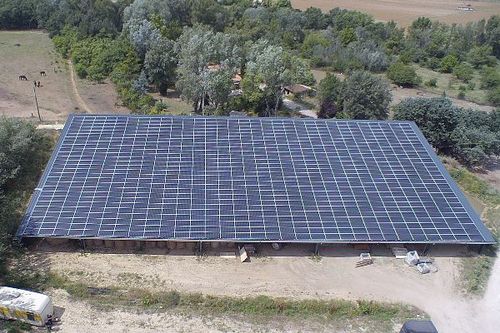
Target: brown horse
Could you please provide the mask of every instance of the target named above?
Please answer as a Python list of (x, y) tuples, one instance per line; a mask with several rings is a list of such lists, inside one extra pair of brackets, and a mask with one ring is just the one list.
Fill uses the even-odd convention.
[(26, 81), (28, 80), (26, 75), (19, 75), (19, 80)]

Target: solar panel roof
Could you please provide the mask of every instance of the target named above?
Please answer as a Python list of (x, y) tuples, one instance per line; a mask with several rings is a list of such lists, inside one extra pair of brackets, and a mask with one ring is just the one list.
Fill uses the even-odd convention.
[(32, 199), (17, 235), (23, 237), (42, 237), (187, 240), (266, 241), (336, 243), (360, 242), (445, 243), (492, 243), (493, 239), (413, 122), (361, 121), (333, 121), (302, 119), (93, 115), (74, 115), (69, 117), (57, 146)]

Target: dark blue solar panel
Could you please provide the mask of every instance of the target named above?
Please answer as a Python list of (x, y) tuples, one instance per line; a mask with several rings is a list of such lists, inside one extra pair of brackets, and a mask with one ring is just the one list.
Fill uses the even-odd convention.
[(359, 121), (321, 121), (299, 119), (108, 116), (76, 115), (69, 118), (57, 148), (33, 197), (24, 220), (18, 232), (19, 236), (48, 237), (219, 240), (325, 242), (373, 242), (490, 243), (494, 240), (447, 173), (415, 125), (407, 122)]

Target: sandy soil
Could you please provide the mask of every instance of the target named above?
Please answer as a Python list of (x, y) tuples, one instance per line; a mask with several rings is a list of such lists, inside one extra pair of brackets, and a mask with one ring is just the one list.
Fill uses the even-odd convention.
[[(111, 113), (129, 113), (127, 109), (118, 105), (118, 98), (112, 83), (98, 84), (93, 84), (85, 80), (76, 79), (72, 80), (71, 67), (56, 52), (52, 43), (47, 34), (40, 31), (0, 31), (0, 115), (37, 119), (33, 93), (33, 80), (40, 81), (41, 87), (36, 90), (41, 115), (43, 122), (64, 122), (69, 113), (80, 112)], [(19, 74), (28, 76), (28, 81), (18, 81)], [(39, 72), (43, 70), (48, 75), (42, 77)]]
[[(293, 7), (304, 10), (310, 7), (318, 7), (326, 11), (336, 7), (347, 9), (362, 11), (374, 16), (375, 20), (386, 21), (393, 20), (405, 27), (410, 25), (412, 21), (421, 16), (425, 16), (430, 18), (448, 23), (464, 23), (481, 20), (481, 19), (500, 14), (500, 3), (496, 2), (476, 1), (438, 0), (360, 0), (356, 1), (348, 0), (291, 0)], [(456, 8), (470, 3), (475, 10), (471, 12), (461, 11)]]
[[(212, 253), (202, 259), (189, 255), (189, 250), (176, 250), (167, 255), (162, 248), (158, 254), (137, 254), (96, 252), (83, 254), (63, 251), (51, 252), (49, 247), (41, 245), (37, 251), (49, 260), (51, 269), (74, 280), (98, 286), (136, 286), (153, 290), (176, 290), (209, 294), (246, 296), (259, 294), (297, 298), (320, 298), (371, 299), (381, 301), (409, 303), (422, 309), (431, 315), (441, 333), (462, 332), (472, 332), (474, 328), (481, 328), (480, 332), (493, 333), (491, 324), (500, 325), (499, 319), (492, 315), (489, 322), (476, 320), (476, 314), (482, 311), (481, 301), (462, 297), (457, 285), (459, 260), (455, 255), (463, 253), (463, 248), (434, 248), (429, 254), (435, 258), (439, 272), (422, 275), (399, 260), (393, 258), (387, 248), (374, 248), (375, 263), (371, 266), (355, 269), (354, 264), (359, 253), (346, 245), (321, 249), (322, 259), (318, 261), (311, 259), (311, 247), (282, 249), (279, 253), (264, 247), (262, 257), (253, 258), (251, 263), (241, 264), (234, 258), (222, 258)], [(82, 316), (59, 292), (53, 295), (56, 303), (66, 307), (65, 316), (71, 320), (64, 320), (64, 331), (72, 332), (72, 317)], [(106, 320), (115, 316), (114, 311), (102, 317), (100, 328), (106, 328)], [(164, 319), (144, 317), (160, 324), (169, 318), (166, 314)]]

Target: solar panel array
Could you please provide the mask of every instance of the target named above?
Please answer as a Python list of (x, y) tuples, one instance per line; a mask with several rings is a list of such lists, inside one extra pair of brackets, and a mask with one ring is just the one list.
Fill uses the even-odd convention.
[(23, 237), (44, 237), (191, 240), (339, 242), (490, 243), (493, 239), (449, 176), (414, 123), (374, 121), (331, 121), (271, 118), (251, 118), (75, 115), (69, 118), (59, 143), (33, 197), (18, 234)]

